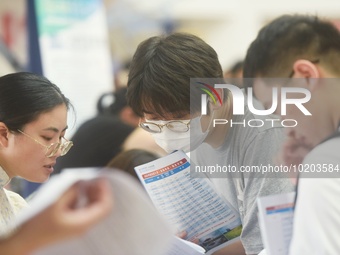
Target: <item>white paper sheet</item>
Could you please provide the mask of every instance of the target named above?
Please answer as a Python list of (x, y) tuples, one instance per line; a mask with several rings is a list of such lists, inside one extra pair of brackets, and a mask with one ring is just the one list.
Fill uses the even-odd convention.
[(274, 195), (258, 198), (259, 218), (261, 233), (265, 248), (267, 254), (272, 255), (287, 255), (289, 251), (289, 246), (292, 234), (294, 204), (295, 192), (291, 192), (289, 193)]
[(73, 170), (65, 170), (59, 175), (54, 177), (38, 191), (31, 204), (31, 209), (23, 213), (18, 220), (19, 225), (24, 221), (28, 219), (50, 204), (55, 200), (69, 187), (74, 183), (81, 180), (87, 180), (103, 176), (109, 179), (111, 183), (114, 200), (114, 206), (110, 215), (84, 235), (74, 239), (47, 247), (35, 253), (35, 255), (132, 255), (150, 254), (155, 255), (163, 254), (167, 250), (173, 239), (173, 232), (160, 215), (155, 209), (138, 182), (126, 174), (117, 170), (99, 171), (96, 169), (75, 169)]

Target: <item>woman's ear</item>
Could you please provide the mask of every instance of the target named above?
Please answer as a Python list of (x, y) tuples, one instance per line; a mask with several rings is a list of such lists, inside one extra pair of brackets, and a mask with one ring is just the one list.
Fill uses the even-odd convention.
[(7, 126), (4, 124), (6, 123), (0, 122), (0, 146), (5, 147), (9, 146), (8, 145), (8, 135), (9, 131)]

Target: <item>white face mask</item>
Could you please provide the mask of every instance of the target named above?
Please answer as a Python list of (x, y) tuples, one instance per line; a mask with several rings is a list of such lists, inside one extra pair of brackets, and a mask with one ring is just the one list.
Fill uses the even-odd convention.
[[(182, 150), (187, 153), (194, 150), (203, 143), (207, 136), (211, 125), (212, 119), (210, 121), (209, 126), (205, 132), (202, 131), (201, 122), (201, 116), (191, 119), (189, 129), (187, 132), (176, 132), (169, 130), (165, 125), (162, 129), (162, 133), (151, 133), (157, 144), (167, 152), (170, 153), (176, 150)], [(151, 121), (145, 120), (151, 122), (162, 125), (163, 125), (171, 121)], [(183, 120), (184, 124), (190, 121), (188, 120)]]

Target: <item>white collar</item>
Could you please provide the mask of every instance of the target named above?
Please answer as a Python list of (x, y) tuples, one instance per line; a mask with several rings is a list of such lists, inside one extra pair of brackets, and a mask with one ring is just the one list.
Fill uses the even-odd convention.
[(0, 165), (0, 188), (2, 188), (9, 183), (10, 179), (9, 177), (3, 168)]

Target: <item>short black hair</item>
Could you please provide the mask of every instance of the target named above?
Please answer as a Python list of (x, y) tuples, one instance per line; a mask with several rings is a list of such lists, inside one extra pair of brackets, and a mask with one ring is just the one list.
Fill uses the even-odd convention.
[(193, 110), (200, 109), (198, 104), (192, 110), (193, 104), (190, 105), (191, 96), (190, 92), (190, 78), (223, 78), (223, 72), (216, 53), (214, 49), (201, 39), (194, 35), (183, 33), (176, 33), (166, 36), (158, 36), (152, 37), (142, 42), (138, 47), (133, 57), (130, 67), (128, 79), (128, 90), (127, 95), (128, 103), (139, 116), (143, 116), (146, 113), (151, 113), (163, 117), (170, 113), (174, 116), (181, 117)]
[(274, 20), (260, 30), (256, 39), (251, 44), (248, 50), (245, 58), (243, 74), (244, 78), (266, 77), (271, 78), (283, 78), (288, 77), (292, 70), (293, 63), (298, 59), (304, 59), (312, 61), (319, 60), (321, 65), (323, 65), (333, 72), (339, 73), (340, 55), (340, 33), (332, 23), (322, 20), (315, 16), (303, 15), (283, 15)]

